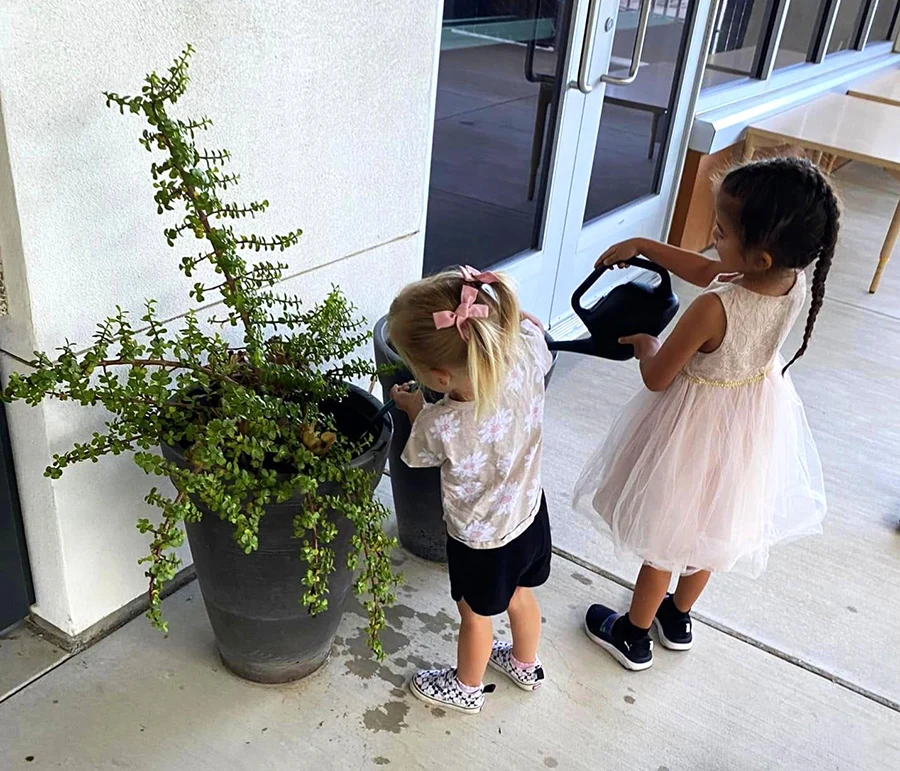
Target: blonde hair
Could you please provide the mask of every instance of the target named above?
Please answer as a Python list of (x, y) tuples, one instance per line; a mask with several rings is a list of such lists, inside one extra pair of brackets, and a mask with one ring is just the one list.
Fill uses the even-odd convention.
[[(466, 281), (459, 271), (447, 271), (411, 284), (404, 288), (393, 301), (388, 316), (388, 335), (391, 344), (414, 373), (432, 369), (465, 370), (471, 382), (475, 398), (476, 415), (481, 416), (495, 405), (510, 363), (521, 340), (519, 304), (511, 281), (500, 273), (489, 286), (475, 281)], [(467, 285), (477, 289), (477, 302), (490, 308), (487, 318), (467, 318), (467, 341), (456, 326), (440, 329), (436, 327), (434, 314), (446, 311), (455, 312), (460, 305), (463, 288)]]

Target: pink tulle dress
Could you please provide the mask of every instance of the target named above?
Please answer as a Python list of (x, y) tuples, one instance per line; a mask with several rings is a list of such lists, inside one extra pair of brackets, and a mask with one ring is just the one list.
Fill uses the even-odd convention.
[(764, 571), (771, 545), (820, 532), (826, 505), (820, 461), (801, 402), (788, 376), (781, 376), (784, 363), (779, 350), (804, 305), (806, 277), (801, 271), (792, 290), (784, 296), (764, 296), (733, 283), (717, 282), (706, 291), (719, 295), (727, 316), (727, 330), (720, 348), (709, 354), (697, 353), (665, 392), (641, 391), (625, 408), (603, 444), (583, 469), (574, 494), (576, 508), (600, 515), (592, 518), (611, 535), (619, 556), (635, 555), (658, 569), (686, 574), (701, 569), (720, 571), (736, 568), (755, 576)]

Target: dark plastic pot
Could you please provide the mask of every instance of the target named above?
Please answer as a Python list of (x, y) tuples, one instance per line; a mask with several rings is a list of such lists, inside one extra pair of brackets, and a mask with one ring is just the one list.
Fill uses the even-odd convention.
[[(187, 523), (186, 529), (202, 594), (221, 658), (227, 667), (242, 678), (263, 683), (282, 683), (303, 678), (318, 669), (328, 658), (354, 576), (346, 567), (353, 527), (347, 519), (338, 519), (338, 535), (333, 544), (336, 568), (329, 581), (328, 610), (316, 616), (309, 615), (301, 600), (307, 564), (299, 558), (300, 542), (293, 537), (293, 518), (303, 509), (302, 495), (287, 502), (268, 506), (259, 526), (259, 549), (247, 555), (233, 540), (233, 526), (206, 510), (200, 523)], [(381, 405), (374, 397), (353, 386), (336, 413), (339, 431), (360, 436)], [(373, 491), (383, 473), (393, 428), (389, 417), (384, 420), (373, 446), (350, 464), (371, 473)], [(184, 465), (184, 455), (176, 448), (163, 446), (165, 458)]]
[[(410, 468), (402, 461), (401, 456), (410, 434), (411, 426), (406, 414), (394, 408), (391, 412), (394, 430), (389, 453), (391, 483), (400, 543), (406, 550), (423, 559), (438, 562), (446, 562), (446, 529), (444, 525), (440, 486), (440, 470), (435, 468), (420, 469)], [(389, 399), (392, 386), (409, 382), (413, 376), (387, 340), (387, 318), (383, 317), (375, 326), (373, 338), (375, 360), (378, 367), (393, 366), (397, 369), (379, 377), (385, 402)], [(558, 354), (553, 352), (553, 366), (544, 381), (549, 386)], [(426, 393), (426, 397), (432, 400), (438, 396)]]

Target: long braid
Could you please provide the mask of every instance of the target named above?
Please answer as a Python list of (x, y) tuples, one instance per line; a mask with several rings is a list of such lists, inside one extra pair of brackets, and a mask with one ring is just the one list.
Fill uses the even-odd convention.
[(815, 198), (825, 211), (825, 224), (820, 252), (816, 261), (811, 289), (812, 299), (804, 330), (803, 340), (797, 351), (781, 372), (784, 372), (806, 352), (814, 328), (815, 322), (823, 304), (825, 293), (825, 284), (835, 253), (840, 221), (840, 205), (834, 192), (821, 172), (816, 167), (811, 166), (808, 173), (814, 180)]

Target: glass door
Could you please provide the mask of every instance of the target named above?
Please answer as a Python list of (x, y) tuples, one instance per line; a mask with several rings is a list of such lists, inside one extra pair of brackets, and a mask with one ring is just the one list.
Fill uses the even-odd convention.
[[(557, 326), (571, 316), (570, 299), (573, 291), (591, 271), (596, 259), (611, 243), (633, 236), (664, 238), (682, 164), (684, 143), (689, 132), (695, 85), (707, 42), (708, 20), (714, 9), (712, 0), (593, 0), (587, 5), (583, 27), (585, 37), (572, 85), (582, 99), (581, 114), (566, 114), (561, 125), (559, 142), (577, 146), (551, 315)], [(626, 278), (622, 273), (610, 273), (606, 286)]]
[(570, 23), (576, 0), (445, 0), (444, 7), (425, 243), (424, 274), (432, 274), (454, 264), (469, 264), (483, 269), (500, 266), (517, 280), (523, 305), (545, 319), (549, 319), (575, 149), (574, 144), (563, 153), (555, 152), (563, 105), (569, 94), (565, 79), (571, 35)]
[(680, 165), (681, 145), (689, 122), (688, 109), (712, 0), (445, 0), (438, 79), (423, 273), (430, 274), (454, 264), (468, 263), (480, 268), (499, 267), (517, 279), (522, 304), (548, 322), (570, 315), (569, 298), (602, 250), (615, 239), (640, 234), (661, 237)]

